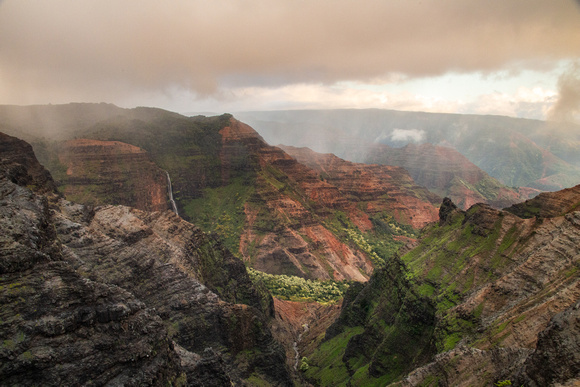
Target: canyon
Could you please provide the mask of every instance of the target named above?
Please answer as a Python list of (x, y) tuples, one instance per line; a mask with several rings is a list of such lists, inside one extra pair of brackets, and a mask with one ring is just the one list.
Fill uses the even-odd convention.
[(307, 375), (317, 385), (339, 385), (347, 382), (352, 385), (393, 384), (399, 386), (436, 385), (471, 386), (486, 386), (505, 381), (518, 385), (574, 385), (579, 382), (580, 366), (578, 362), (580, 278), (578, 272), (580, 253), (580, 212), (576, 211), (580, 185), (566, 191), (542, 194), (556, 215), (523, 219), (509, 212), (497, 210), (480, 203), (463, 212), (446, 197), (440, 209), (440, 221), (425, 228), (416, 248), (390, 260), (384, 268), (377, 270), (366, 284), (351, 288), (345, 297), (340, 316), (327, 331), (322, 345), (310, 354)]
[[(0, 384), (91, 385), (282, 385), (488, 386), (499, 383), (530, 386), (573, 385), (580, 382), (580, 271), (580, 185), (555, 192), (538, 193), (535, 189), (505, 189), (451, 148), (410, 144), (399, 153), (377, 144), (367, 148), (368, 156), (400, 158), (410, 170), (375, 160), (373, 164), (358, 163), (303, 147), (269, 145), (260, 134), (231, 115), (187, 117), (153, 108), (121, 109), (107, 104), (73, 106), (0, 108), (0, 129), (23, 134), (34, 145), (0, 133), (0, 330), (3, 340), (0, 350)], [(351, 281), (341, 304), (271, 295), (259, 270), (281, 279), (291, 275), (317, 281)], [(453, 191), (443, 199), (436, 194), (449, 193), (448, 181), (459, 181), (471, 190)], [(62, 125), (63, 131), (51, 142), (39, 135)], [(36, 108), (51, 117), (48, 125), (28, 113)], [(419, 171), (433, 185), (432, 192), (415, 182)], [(449, 176), (434, 175), (435, 166), (451, 169)]]
[[(43, 164), (51, 171), (60, 190), (68, 199), (87, 205), (120, 204), (147, 211), (175, 208), (182, 218), (223, 239), (228, 248), (254, 268), (267, 273), (292, 275), (312, 279), (367, 280), (380, 256), (369, 247), (368, 236), (383, 239), (387, 245), (381, 248), (391, 250), (415, 238), (415, 230), (437, 219), (437, 208), (440, 198), (414, 182), (405, 169), (395, 167), (354, 164), (337, 158), (321, 169), (297, 159), (281, 148), (268, 145), (254, 129), (228, 115), (213, 117), (186, 117), (157, 109), (120, 109), (107, 105), (82, 105), (69, 107), (57, 106), (49, 116), (63, 125), (62, 140), (50, 143), (37, 137), (32, 141)], [(18, 124), (29, 137), (33, 129), (40, 136), (52, 127), (34, 121), (35, 126), (20, 117), (17, 109), (12, 115), (6, 114), (4, 126), (9, 129)], [(172, 182), (174, 203), (167, 199), (168, 174)], [(69, 123), (70, 117), (82, 117), (86, 115), (86, 124), (80, 118)], [(72, 115), (70, 110), (75, 108), (82, 112)]]

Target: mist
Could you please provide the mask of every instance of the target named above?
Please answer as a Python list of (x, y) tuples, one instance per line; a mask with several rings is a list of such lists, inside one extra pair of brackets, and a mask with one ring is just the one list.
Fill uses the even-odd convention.
[(569, 122), (580, 122), (580, 64), (577, 62), (559, 78), (558, 85), (558, 98), (549, 113), (549, 119), (554, 121)]

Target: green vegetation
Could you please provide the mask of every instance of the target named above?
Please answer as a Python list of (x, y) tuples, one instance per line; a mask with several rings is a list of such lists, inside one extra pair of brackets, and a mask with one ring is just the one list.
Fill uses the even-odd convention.
[(324, 341), (316, 352), (310, 357), (308, 363), (309, 367), (305, 374), (306, 378), (317, 380), (321, 386), (336, 386), (345, 385), (349, 378), (349, 374), (345, 365), (342, 361), (342, 357), (345, 349), (350, 339), (354, 336), (362, 333), (364, 328), (360, 327), (347, 328), (342, 332), (331, 340)]
[(342, 299), (350, 284), (348, 281), (337, 281), (329, 280), (323, 281), (309, 280), (294, 276), (268, 274), (248, 267), (248, 272), (253, 281), (262, 284), (271, 292), (273, 296), (286, 300), (325, 303), (335, 303)]
[(417, 285), (405, 277), (406, 268), (400, 259), (396, 255), (386, 262), (384, 267), (377, 269), (367, 284), (354, 286), (346, 293), (341, 314), (333, 329), (328, 331), (325, 343), (310, 356), (309, 369), (305, 375), (317, 385), (354, 385), (358, 386), (377, 385), (386, 385), (396, 380), (412, 369), (413, 365), (430, 357), (433, 353), (432, 342), (434, 323), (434, 308), (429, 300), (419, 295), (416, 289)]
[[(305, 374), (315, 384), (349, 385), (358, 386), (386, 385), (395, 381), (411, 369), (412, 365), (427, 361), (433, 354), (451, 350), (461, 342), (470, 346), (472, 335), (476, 334), (485, 310), (485, 300), (470, 310), (454, 308), (471, 292), (491, 279), (498, 278), (511, 263), (521, 244), (522, 229), (502, 213), (476, 206), (467, 212), (459, 212), (444, 225), (434, 224), (423, 230), (421, 244), (400, 259), (394, 254), (384, 260), (384, 266), (376, 270), (367, 285), (353, 286), (347, 291), (339, 319), (328, 332), (324, 346), (309, 355), (309, 368)], [(347, 219), (339, 214), (334, 219), (335, 229), (343, 232), (343, 237), (367, 253), (375, 251), (374, 238), (378, 233), (357, 233)], [(525, 314), (507, 321), (495, 322), (484, 335), (498, 344), (511, 334), (510, 325), (524, 321)], [(357, 328), (363, 330), (358, 334), (349, 336), (344, 344), (346, 334)], [(333, 357), (323, 352), (343, 345), (343, 350), (335, 350)], [(433, 379), (426, 384), (437, 382)]]
[(418, 231), (414, 230), (411, 226), (401, 224), (395, 221), (392, 216), (384, 213), (373, 215), (370, 219), (373, 225), (374, 229), (371, 231), (363, 233), (358, 227), (353, 224), (345, 213), (340, 211), (335, 211), (332, 215), (325, 220), (326, 227), (330, 230), (343, 242), (367, 254), (375, 267), (380, 267), (384, 266), (385, 262), (395, 255), (404, 242), (395, 240), (394, 237), (400, 237), (417, 238)]
[(253, 185), (247, 184), (243, 178), (239, 177), (234, 179), (227, 185), (214, 188), (206, 188), (203, 192), (203, 197), (190, 200), (184, 208), (185, 214), (198, 226), (203, 230), (207, 232), (215, 232), (224, 242), (226, 246), (232, 253), (237, 254), (239, 250), (239, 242), (245, 219), (244, 205), (252, 194), (254, 190)]

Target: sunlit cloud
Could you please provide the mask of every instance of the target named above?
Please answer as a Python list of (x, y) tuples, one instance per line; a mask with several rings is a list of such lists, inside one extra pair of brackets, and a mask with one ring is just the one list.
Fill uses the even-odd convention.
[[(468, 77), (488, 78), (490, 84), (520, 79), (521, 86), (534, 89), (537, 85), (523, 82), (522, 72), (551, 72), (562, 62), (580, 58), (580, 11), (576, 3), (568, 0), (491, 1), (463, 0), (445, 0), (430, 2), (372, 0), (356, 2), (346, 0), (297, 2), (293, 0), (262, 1), (196, 0), (161, 2), (154, 0), (77, 0), (4, 0), (0, 4), (0, 104), (63, 103), (72, 101), (111, 102), (124, 106), (153, 105), (179, 111), (223, 111), (298, 108), (380, 108), (453, 112), (501, 112), (518, 115), (545, 116), (547, 96), (538, 98), (500, 89), (498, 94), (460, 84)], [(408, 85), (449, 77), (461, 77), (454, 89), (463, 88), (462, 95), (448, 95), (445, 86), (423, 91)], [(556, 83), (553, 79), (541, 86), (546, 93)]]

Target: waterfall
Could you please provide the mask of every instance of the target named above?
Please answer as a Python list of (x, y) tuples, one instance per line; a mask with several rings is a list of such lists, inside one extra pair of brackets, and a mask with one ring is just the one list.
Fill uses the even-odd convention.
[(178, 215), (179, 215), (173, 196), (171, 180), (168, 172), (166, 170), (165, 172), (167, 177), (168, 185), (168, 195), (172, 206), (172, 210)]
[(294, 370), (298, 371), (298, 367), (300, 362), (300, 354), (298, 348), (298, 344), (301, 342), (303, 335), (309, 331), (309, 327), (307, 323), (306, 322), (303, 326), (303, 332), (298, 335), (297, 341), (293, 341), (293, 349), (295, 353), (295, 357)]

